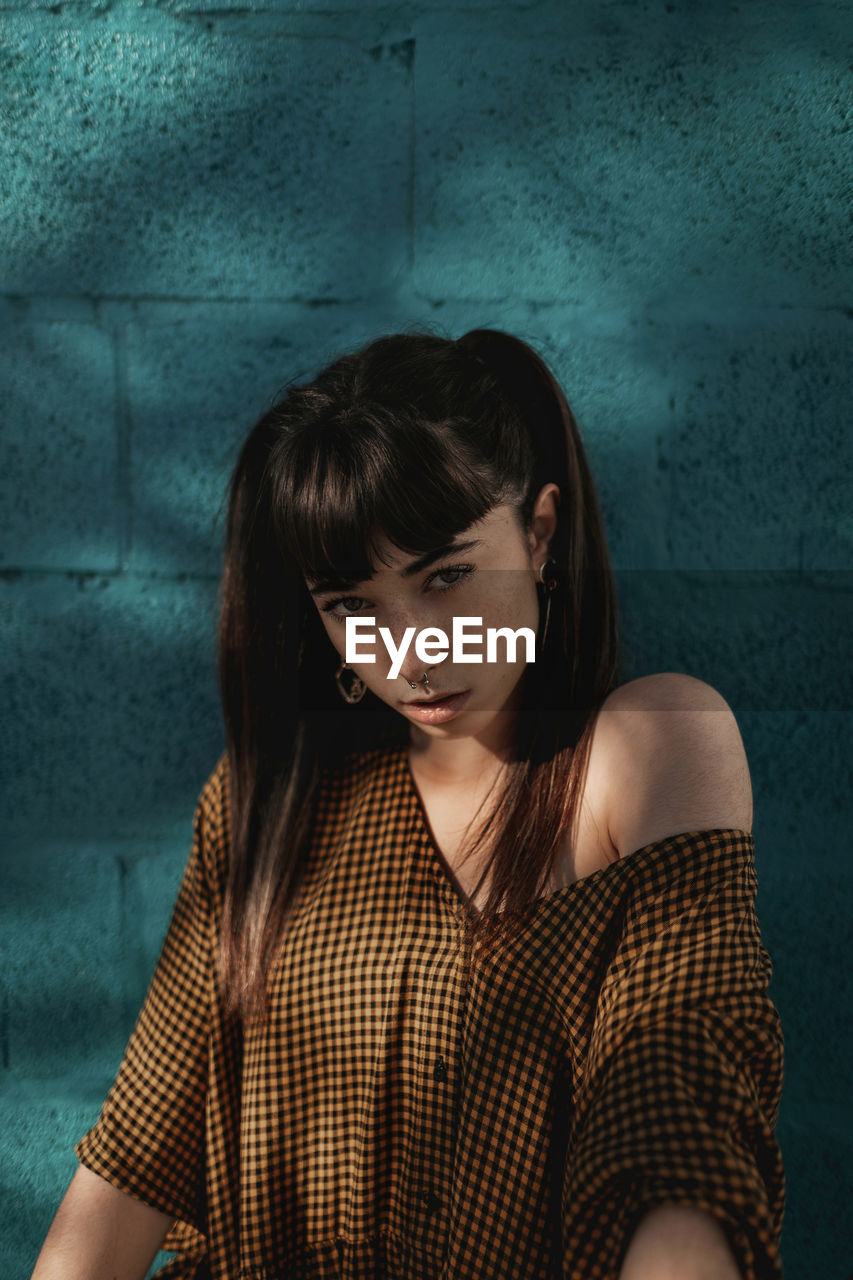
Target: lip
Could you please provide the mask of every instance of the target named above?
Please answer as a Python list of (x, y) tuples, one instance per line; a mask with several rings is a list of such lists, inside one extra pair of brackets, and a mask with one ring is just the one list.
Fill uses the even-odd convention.
[(438, 695), (428, 700), (409, 701), (403, 703), (409, 713), (421, 722), (433, 724), (442, 723), (455, 717), (460, 711), (470, 695), (470, 689), (446, 695)]
[(427, 694), (425, 697), (411, 700), (404, 700), (404, 705), (411, 706), (437, 702), (453, 696), (459, 696), (460, 691), (455, 691), (442, 694), (435, 693)]

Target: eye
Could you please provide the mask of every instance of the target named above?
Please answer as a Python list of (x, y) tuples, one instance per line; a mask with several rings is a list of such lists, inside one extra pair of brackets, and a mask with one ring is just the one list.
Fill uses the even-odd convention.
[(342, 620), (348, 615), (356, 612), (365, 605), (366, 601), (362, 598), (356, 597), (336, 597), (320, 607), (321, 611)]
[(427, 581), (427, 586), (437, 579), (441, 581), (441, 590), (449, 590), (465, 581), (475, 572), (474, 566), (466, 564), (444, 567), (436, 570)]

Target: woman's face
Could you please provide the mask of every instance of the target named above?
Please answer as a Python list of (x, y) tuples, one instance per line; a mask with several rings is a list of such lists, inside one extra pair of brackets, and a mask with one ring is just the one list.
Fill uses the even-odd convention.
[[(531, 531), (524, 532), (515, 508), (501, 504), (458, 536), (450, 546), (419, 558), (402, 553), (386, 541), (378, 546), (380, 567), (370, 579), (340, 590), (307, 582), (326, 632), (342, 660), (346, 662), (346, 618), (359, 620), (357, 647), (359, 659), (347, 663), (375, 695), (410, 721), (415, 736), (510, 738), (528, 652), (523, 633), (516, 642), (514, 656), (502, 637), (495, 640), (495, 661), (488, 661), (487, 637), (489, 628), (530, 629), (535, 644), (540, 620), (536, 578), (556, 522), (557, 486), (547, 485), (537, 499)], [(425, 661), (416, 654), (417, 637), (427, 628), (441, 630), (448, 639), (448, 655), (440, 660), (441, 638), (431, 637)], [(458, 630), (464, 617), (467, 641), (454, 647), (454, 618)], [(446, 695), (461, 695), (443, 706), (439, 700)], [(481, 656), (481, 662), (464, 662), (464, 655)], [(374, 662), (362, 660), (372, 654)]]

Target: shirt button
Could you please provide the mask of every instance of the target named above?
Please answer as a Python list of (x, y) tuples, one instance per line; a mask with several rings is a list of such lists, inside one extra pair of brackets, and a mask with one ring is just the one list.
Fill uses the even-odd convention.
[(437, 1081), (444, 1082), (447, 1080), (448, 1076), (447, 1068), (443, 1056), (439, 1056), (438, 1060), (434, 1069), (434, 1077)]
[(431, 1214), (440, 1207), (440, 1200), (431, 1189), (422, 1193), (420, 1198), (422, 1204), (426, 1210), (427, 1214)]

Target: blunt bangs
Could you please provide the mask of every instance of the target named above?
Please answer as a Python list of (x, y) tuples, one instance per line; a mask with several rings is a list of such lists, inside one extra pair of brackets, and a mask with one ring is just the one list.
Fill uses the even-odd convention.
[(435, 424), (354, 412), (284, 436), (270, 461), (273, 487), (273, 517), (283, 553), (312, 582), (341, 587), (369, 580), (380, 564), (379, 543), (386, 539), (403, 553), (421, 554), (446, 544), (510, 496), (492, 466), (476, 458), (464, 442), (464, 424)]

